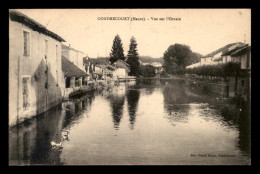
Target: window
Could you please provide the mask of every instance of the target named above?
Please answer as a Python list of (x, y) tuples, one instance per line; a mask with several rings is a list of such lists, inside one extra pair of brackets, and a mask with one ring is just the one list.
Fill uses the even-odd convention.
[(56, 86), (58, 86), (58, 70), (56, 70), (56, 77), (57, 81), (56, 82)]
[(70, 78), (66, 78), (65, 80), (66, 88), (70, 88)]
[(58, 62), (58, 55), (59, 57), (58, 52), (58, 45), (56, 45), (56, 62)]
[(30, 77), (24, 77), (22, 78), (22, 82), (23, 98), (23, 109), (26, 110), (28, 108), (29, 104), (29, 89)]
[(49, 40), (45, 39), (45, 59), (47, 59), (48, 53), (48, 41)]
[(30, 55), (30, 36), (28, 31), (23, 31), (24, 45), (24, 51), (23, 55), (27, 57), (31, 56)]

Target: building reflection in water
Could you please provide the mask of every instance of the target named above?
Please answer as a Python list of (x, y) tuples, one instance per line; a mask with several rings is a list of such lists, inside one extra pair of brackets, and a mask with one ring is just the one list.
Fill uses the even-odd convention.
[(64, 143), (64, 141), (69, 141), (69, 128), (79, 121), (83, 114), (82, 113), (92, 102), (94, 98), (94, 94), (87, 95), (80, 99), (68, 101), (56, 106), (49, 110), (37, 116), (9, 129), (9, 165), (35, 165), (39, 164), (58, 165), (62, 165), (60, 158), (60, 154), (62, 153), (62, 147), (53, 148), (50, 142), (60, 143)]
[(238, 137), (238, 146), (245, 155), (251, 154), (251, 134), (250, 129), (251, 131), (251, 126), (250, 111), (248, 107), (247, 109), (246, 103), (245, 103), (241, 105), (240, 103), (236, 102), (234, 102), (225, 107), (224, 106), (221, 110), (221, 114), (226, 122), (230, 124), (236, 125), (239, 134)]
[[(200, 117), (207, 121), (207, 120), (212, 119), (216, 119), (213, 121), (218, 121), (222, 125), (234, 130), (238, 131), (237, 143), (239, 149), (246, 155), (251, 154), (251, 140), (250, 125), (251, 119), (250, 110), (248, 104), (236, 99), (234, 100), (226, 100), (222, 98), (218, 95), (205, 93), (202, 88), (198, 88), (191, 86), (185, 85), (185, 81), (178, 81), (162, 81), (162, 91), (164, 99), (164, 108), (167, 113), (166, 117), (173, 126), (177, 122), (187, 122), (189, 115), (190, 105), (193, 104), (198, 105), (203, 113)], [(214, 117), (218, 115), (222, 117)], [(216, 113), (213, 112), (220, 112)], [(208, 116), (211, 115), (211, 117)]]

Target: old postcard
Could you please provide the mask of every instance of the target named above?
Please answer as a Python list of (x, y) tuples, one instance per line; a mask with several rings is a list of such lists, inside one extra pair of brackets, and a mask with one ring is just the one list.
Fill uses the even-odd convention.
[(251, 9), (9, 9), (9, 153), (9, 166), (39, 165), (207, 165), (251, 165)]

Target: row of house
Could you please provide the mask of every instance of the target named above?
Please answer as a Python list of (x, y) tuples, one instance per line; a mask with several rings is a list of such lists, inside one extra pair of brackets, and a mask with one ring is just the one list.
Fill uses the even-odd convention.
[(89, 74), (92, 75), (91, 78), (97, 80), (113, 81), (122, 81), (120, 80), (131, 78), (128, 75), (130, 71), (130, 65), (128, 64), (124, 61), (119, 59), (120, 60), (118, 60), (112, 64), (108, 61), (109, 62), (99, 63), (95, 63), (92, 59), (92, 63), (91, 61), (87, 61), (86, 69)]
[(239, 63), (240, 65), (240, 70), (243, 75), (244, 76), (236, 77), (229, 77), (225, 83), (226, 88), (226, 96), (229, 97), (235, 97), (240, 96), (246, 101), (250, 102), (251, 100), (251, 46), (248, 46), (250, 45), (239, 42), (235, 43), (229, 44), (207, 55), (202, 57), (200, 62), (191, 65), (186, 67), (187, 69), (192, 68), (203, 66), (222, 64), (224, 64), (230, 62)]
[(103, 66), (97, 66), (95, 71), (90, 71), (90, 62), (88, 63), (84, 62), (85, 53), (66, 45), (64, 39), (41, 24), (25, 15), (15, 10), (10, 10), (9, 13), (9, 126), (13, 125), (26, 119), (39, 114), (48, 110), (54, 106), (62, 102), (63, 99), (67, 97), (72, 93), (78, 90), (88, 90), (92, 81), (94, 77), (99, 77), (94, 79), (107, 80), (113, 80), (121, 78), (126, 78), (129, 72), (129, 65), (123, 61), (119, 60), (112, 65), (108, 64)]
[[(200, 62), (190, 65), (186, 67), (187, 69), (202, 66), (211, 65), (224, 64), (230, 62), (238, 62), (238, 63), (242, 61), (242, 64), (244, 64), (246, 60), (242, 60), (243, 58), (240, 61), (240, 59), (235, 57), (233, 53), (236, 51), (237, 51), (246, 47), (249, 47), (248, 44), (240, 43), (242, 42), (238, 42), (236, 43), (232, 43), (218, 49), (202, 57), (201, 58)], [(246, 62), (251, 62), (251, 60), (249, 60)]]

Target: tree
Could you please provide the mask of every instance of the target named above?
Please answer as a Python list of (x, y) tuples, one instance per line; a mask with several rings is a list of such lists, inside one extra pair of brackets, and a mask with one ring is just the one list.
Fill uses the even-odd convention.
[(156, 68), (151, 65), (143, 65), (145, 66), (141, 65), (140, 68), (140, 74), (144, 77), (154, 77), (156, 75), (155, 70)]
[(127, 61), (126, 61), (130, 66), (130, 71), (129, 75), (131, 75), (136, 76), (140, 74), (140, 67), (139, 56), (137, 50), (137, 45), (136, 41), (134, 37), (132, 37), (130, 41), (129, 49), (127, 57)]
[(187, 60), (186, 65), (187, 66), (195, 63), (200, 62), (200, 58), (204, 55), (199, 54), (201, 53), (192, 52), (192, 54), (190, 58), (190, 59)]
[(178, 44), (173, 44), (175, 45), (170, 45), (166, 51), (165, 51), (163, 59), (164, 59), (164, 64), (163, 66), (167, 73), (174, 74), (176, 70), (183, 69), (189, 62), (193, 54), (189, 46)]
[(119, 35), (116, 35), (113, 41), (113, 43), (111, 51), (109, 60), (111, 63), (112, 64), (118, 60), (119, 59), (123, 60), (124, 61), (125, 59), (124, 52), (121, 39), (120, 39)]

